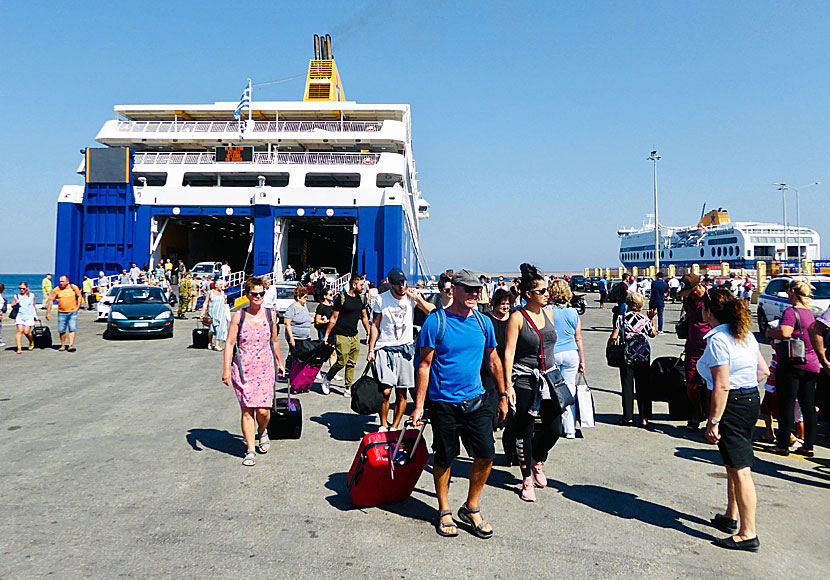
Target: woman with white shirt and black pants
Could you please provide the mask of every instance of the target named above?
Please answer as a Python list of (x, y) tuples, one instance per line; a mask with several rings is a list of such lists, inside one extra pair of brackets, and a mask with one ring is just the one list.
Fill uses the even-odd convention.
[(750, 312), (728, 290), (719, 288), (707, 292), (703, 299), (702, 317), (713, 329), (706, 334), (707, 347), (697, 364), (697, 369), (712, 393), (706, 435), (709, 441), (717, 444), (726, 468), (728, 480), (728, 501), (726, 513), (716, 515), (711, 521), (713, 526), (731, 536), (714, 541), (721, 548), (758, 552), (759, 544), (755, 527), (756, 495), (751, 469), (753, 462), (752, 433), (760, 412), (760, 397), (758, 386), (770, 373), (751, 330)]

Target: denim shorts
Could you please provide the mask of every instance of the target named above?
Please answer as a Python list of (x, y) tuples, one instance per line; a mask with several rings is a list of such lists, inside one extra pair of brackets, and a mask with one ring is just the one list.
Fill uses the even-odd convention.
[(77, 310), (72, 312), (58, 312), (58, 330), (59, 334), (63, 334), (67, 332), (77, 332)]

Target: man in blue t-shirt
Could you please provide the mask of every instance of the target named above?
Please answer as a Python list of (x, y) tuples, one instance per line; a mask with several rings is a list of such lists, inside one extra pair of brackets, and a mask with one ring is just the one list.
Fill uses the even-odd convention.
[(651, 289), (649, 301), (649, 309), (657, 310), (658, 318), (658, 333), (663, 334), (663, 315), (665, 304), (665, 300), (669, 293), (669, 286), (664, 280), (664, 273), (658, 272), (654, 281), (651, 285)]
[(454, 273), (451, 280), (453, 300), (447, 308), (435, 311), (426, 318), (418, 337), (420, 363), (418, 367), (416, 405), (411, 417), (416, 425), (420, 425), (427, 393), (429, 394), (434, 456), (433, 476), (439, 505), (439, 517), (436, 523), (436, 530), (440, 536), (455, 536), (458, 532), (449, 506), (448, 493), (452, 462), (460, 451), (459, 437), (473, 458), (467, 501), (458, 510), (458, 519), (468, 525), (477, 537), (490, 538), (494, 529), (482, 519), (479, 508), (480, 495), (490, 473), (495, 452), (494, 448), (492, 407), (486, 401), (487, 396), (480, 377), (482, 361), (487, 361), (491, 374), (496, 380), (499, 394), (498, 415), (501, 421), (507, 416), (508, 395), (505, 391), (502, 365), (496, 351), (496, 337), (490, 319), (476, 311), (476, 305), (483, 283), (471, 272), (463, 269)]

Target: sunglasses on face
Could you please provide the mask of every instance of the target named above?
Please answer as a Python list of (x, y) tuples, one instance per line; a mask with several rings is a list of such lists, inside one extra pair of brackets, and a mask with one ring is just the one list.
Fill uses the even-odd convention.
[(468, 294), (476, 294), (480, 293), (481, 289), (478, 287), (473, 287), (467, 286), (463, 284), (458, 285)]
[(250, 297), (255, 298), (260, 297), (258, 298), (264, 297), (265, 293), (264, 291), (260, 292), (254, 292), (252, 291), (248, 293)]
[(537, 289), (531, 290), (531, 293), (535, 294), (540, 296), (548, 293), (550, 291), (546, 288), (541, 288), (543, 289)]
[(441, 292), (449, 294), (451, 291), (451, 287), (447, 287), (441, 290), (443, 291)]

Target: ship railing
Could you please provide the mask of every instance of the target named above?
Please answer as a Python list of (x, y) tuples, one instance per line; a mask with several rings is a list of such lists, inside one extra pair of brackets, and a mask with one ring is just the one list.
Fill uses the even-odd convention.
[(341, 293), (347, 290), (348, 288), (349, 281), (351, 277), (351, 273), (348, 273), (341, 276), (334, 281), (332, 285), (334, 293), (337, 294)]
[[(254, 153), (253, 164), (290, 165), (376, 165), (380, 160), (381, 154), (377, 153), (278, 153), (259, 152)], [(134, 164), (139, 165), (187, 165), (212, 164), (216, 163), (214, 153), (210, 152), (136, 152), (134, 156)]]
[[(117, 125), (118, 132), (141, 133), (236, 133), (245, 132), (247, 125), (245, 121), (132, 121), (118, 120)], [(252, 132), (310, 132), (315, 131), (344, 132), (376, 132), (381, 130), (383, 126), (383, 121), (253, 121)]]

